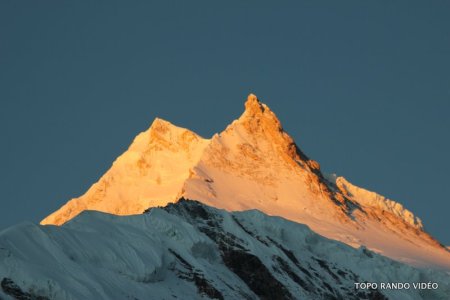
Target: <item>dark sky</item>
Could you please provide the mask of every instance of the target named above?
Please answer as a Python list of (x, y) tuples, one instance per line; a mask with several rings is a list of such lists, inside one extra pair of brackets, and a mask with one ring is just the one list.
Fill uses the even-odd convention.
[(108, 169), (114, 159), (124, 151), (138, 132), (146, 130), (156, 115), (207, 137), (222, 130), (243, 111), (243, 103), (248, 93), (255, 93), (277, 113), (285, 128), (308, 155), (320, 162), (324, 171), (336, 173), (363, 187), (376, 191), (402, 203), (423, 219), (426, 229), (445, 244), (450, 244), (450, 203), (447, 189), (450, 178), (450, 140), (450, 1), (270, 1), (228, 1), (227, 5), (216, 1), (176, 1), (0, 1), (0, 191), (0, 229), (25, 220), (37, 222), (73, 197), (80, 195)]

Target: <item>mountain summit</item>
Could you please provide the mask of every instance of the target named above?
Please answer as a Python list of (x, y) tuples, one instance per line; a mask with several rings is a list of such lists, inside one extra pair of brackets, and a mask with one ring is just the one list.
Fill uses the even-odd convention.
[(166, 121), (156, 118), (148, 130), (139, 134), (134, 140), (126, 152), (117, 158), (110, 169), (82, 196), (71, 200), (61, 208), (43, 220), (40, 224), (50, 224), (61, 225), (85, 210), (95, 210), (120, 215), (128, 215), (141, 213), (149, 207), (164, 205), (177, 199), (185, 181), (189, 176), (189, 171), (198, 161), (209, 141), (186, 129), (178, 127)]
[(267, 214), (280, 216), (293, 221), (306, 224), (314, 231), (326, 237), (346, 243), (354, 247), (363, 245), (372, 250), (397, 260), (417, 266), (428, 266), (450, 270), (450, 252), (424, 231), (421, 221), (400, 204), (375, 193), (355, 186), (344, 178), (321, 173), (319, 163), (308, 158), (283, 129), (280, 121), (267, 105), (262, 103), (251, 93), (246, 100), (244, 113), (223, 131), (209, 139), (204, 139), (193, 132), (157, 118), (148, 130), (138, 135), (127, 151), (117, 158), (110, 169), (83, 196), (71, 200), (40, 223), (62, 225), (84, 210), (95, 210), (120, 215), (140, 214), (149, 207), (163, 206), (183, 198), (197, 200), (205, 204), (230, 211), (257, 209)]

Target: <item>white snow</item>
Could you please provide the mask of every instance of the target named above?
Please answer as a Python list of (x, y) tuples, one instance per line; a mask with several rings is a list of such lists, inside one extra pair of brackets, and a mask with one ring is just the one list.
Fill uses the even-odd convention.
[(63, 224), (84, 210), (96, 210), (121, 215), (139, 214), (147, 208), (163, 205), (176, 200), (182, 196), (231, 211), (258, 209), (269, 215), (281, 216), (290, 220), (306, 224), (319, 234), (357, 247), (361, 245), (387, 256), (416, 266), (440, 268), (450, 270), (450, 252), (424, 231), (421, 221), (399, 203), (353, 185), (342, 177), (321, 175), (318, 163), (308, 158), (296, 148), (294, 142), (282, 128), (279, 121), (273, 112), (253, 95), (249, 95), (244, 112), (240, 118), (234, 121), (222, 132), (209, 139), (204, 139), (189, 130), (177, 127), (158, 118), (147, 131), (138, 135), (128, 150), (118, 158), (109, 171), (81, 197), (72, 200), (40, 223), (45, 224)]
[[(200, 299), (199, 292), (193, 282), (180, 277), (179, 272), (189, 272), (171, 252), (176, 252), (227, 299), (240, 299), (245, 292), (252, 300), (257, 296), (239, 277), (223, 263), (217, 243), (198, 229), (206, 224), (193, 214), (186, 213), (176, 205), (171, 210), (153, 209), (147, 214), (128, 216), (116, 216), (87, 210), (62, 226), (41, 226), (29, 223), (20, 224), (0, 232), (0, 279), (5, 278), (12, 280), (25, 292), (54, 299), (148, 299), (149, 295), (154, 299)], [(440, 287), (436, 290), (383, 290), (382, 293), (392, 299), (447, 299), (450, 294), (450, 279), (448, 274), (435, 270), (414, 268), (360, 249), (354, 249), (344, 244), (321, 237), (302, 225), (277, 217), (269, 217), (256, 210), (232, 213), (205, 207), (209, 214), (208, 220), (218, 222), (209, 228), (220, 233), (231, 234), (246, 252), (256, 256), (279, 282), (283, 284), (296, 299), (320, 299), (319, 292), (325, 289), (321, 282), (329, 282), (335, 290), (350, 286), (351, 294), (355, 278), (349, 275), (352, 271), (361, 282), (436, 282)], [(295, 272), (312, 286), (313, 291), (307, 292), (286, 273), (279, 270), (275, 257), (283, 259)], [(291, 252), (312, 275), (309, 279), (276, 244), (280, 245)], [(335, 273), (340, 270), (348, 274), (336, 279), (323, 267), (319, 267), (317, 259), (322, 260)], [(7, 298), (0, 288), (0, 297)]]

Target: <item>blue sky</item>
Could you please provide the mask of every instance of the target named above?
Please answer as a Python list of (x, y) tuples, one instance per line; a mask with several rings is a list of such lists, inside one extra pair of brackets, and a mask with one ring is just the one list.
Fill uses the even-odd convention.
[(422, 218), (427, 230), (445, 244), (450, 244), (450, 204), (447, 189), (450, 168), (448, 132), (450, 128), (450, 3), (445, 1), (288, 1), (281, 3), (265, 1), (197, 1), (189, 3), (182, 1), (76, 1), (1, 1), (0, 6), (0, 128), (1, 132), (0, 171), (0, 229), (25, 220), (37, 222), (71, 198), (80, 195), (106, 171), (117, 156), (124, 151), (137, 133), (146, 129), (157, 115), (207, 137), (221, 130), (241, 113), (247, 94), (254, 93), (275, 111), (285, 128), (308, 155), (321, 163), (323, 170), (344, 176), (356, 184), (378, 192), (400, 202)]

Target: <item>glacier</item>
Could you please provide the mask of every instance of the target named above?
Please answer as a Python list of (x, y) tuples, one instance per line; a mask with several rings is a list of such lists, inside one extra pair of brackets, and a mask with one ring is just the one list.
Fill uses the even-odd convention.
[[(163, 207), (153, 207), (138, 215), (119, 216), (96, 211), (84, 211), (61, 226), (22, 223), (0, 232), (0, 299), (256, 299), (448, 299), (450, 294), (450, 274), (436, 269), (418, 268), (392, 260), (362, 247), (356, 249), (343, 243), (320, 236), (307, 226), (279, 217), (267, 215), (257, 210), (230, 212), (205, 205), (200, 202), (181, 198), (177, 203), (170, 203)], [(438, 289), (406, 289), (402, 290), (376, 289), (355, 289), (355, 282), (364, 283), (421, 282), (438, 284)]]

